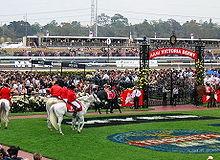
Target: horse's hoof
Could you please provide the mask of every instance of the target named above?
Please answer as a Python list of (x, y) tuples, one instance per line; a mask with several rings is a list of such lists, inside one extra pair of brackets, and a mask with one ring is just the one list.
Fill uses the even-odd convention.
[(8, 129), (8, 127), (5, 127), (5, 129)]
[(65, 134), (61, 133), (59, 134), (63, 135)]
[(75, 127), (71, 127), (73, 131), (74, 130), (77, 129)]

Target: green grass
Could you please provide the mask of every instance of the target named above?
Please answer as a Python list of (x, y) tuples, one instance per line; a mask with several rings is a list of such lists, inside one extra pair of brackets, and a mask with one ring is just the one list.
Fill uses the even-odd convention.
[[(20, 119), (11, 121), (7, 130), (0, 129), (0, 142), (7, 145), (19, 145), (23, 150), (31, 152), (38, 152), (49, 158), (60, 160), (71, 160), (75, 159), (84, 160), (151, 160), (206, 160), (209, 155), (214, 156), (214, 159), (220, 159), (220, 153), (210, 154), (187, 154), (167, 152), (162, 152), (145, 149), (112, 142), (107, 139), (107, 136), (112, 134), (132, 131), (149, 130), (172, 130), (176, 129), (193, 130), (200, 130), (218, 132), (220, 133), (220, 127), (207, 126), (211, 123), (220, 123), (220, 120), (183, 121), (167, 122), (159, 122), (125, 125), (91, 128), (84, 128), (81, 134), (72, 131), (70, 126), (62, 125), (63, 131), (65, 135), (61, 136), (58, 132), (54, 131), (52, 132), (47, 129), (45, 119)], [(196, 114), (196, 115), (220, 117), (219, 110), (207, 110), (205, 111), (198, 111), (176, 112), (177, 113)], [(155, 114), (154, 112), (149, 114)], [(103, 114), (102, 116), (107, 115)]]

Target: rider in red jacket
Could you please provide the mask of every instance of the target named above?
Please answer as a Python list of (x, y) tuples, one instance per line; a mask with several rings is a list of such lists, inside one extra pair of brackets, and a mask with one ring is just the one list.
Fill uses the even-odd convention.
[(56, 83), (50, 88), (50, 93), (52, 97), (55, 97), (60, 98), (62, 88), (63, 87), (59, 86), (58, 82), (54, 82)]
[(64, 87), (62, 87), (60, 95), (60, 98), (66, 102), (67, 102), (67, 99), (68, 89), (65, 85)]
[(0, 99), (6, 99), (10, 101), (11, 99), (11, 90), (8, 84), (6, 83), (4, 83), (4, 84), (0, 91)]
[(68, 87), (67, 98), (67, 103), (68, 101), (67, 106), (67, 110), (70, 112), (74, 112), (76, 115), (76, 112), (81, 111), (81, 106), (78, 101), (76, 101), (77, 96), (76, 95), (75, 91), (74, 90), (76, 87), (73, 85), (72, 85)]

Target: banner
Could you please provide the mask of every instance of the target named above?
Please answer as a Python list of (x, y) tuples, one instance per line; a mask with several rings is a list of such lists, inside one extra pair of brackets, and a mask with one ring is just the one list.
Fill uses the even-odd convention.
[[(202, 98), (202, 103), (206, 103), (211, 102), (211, 96), (209, 95), (203, 95)], [(212, 97), (216, 100), (215, 101), (219, 103), (220, 101), (220, 90), (216, 90), (214, 94), (214, 97)]]
[[(132, 107), (134, 106), (133, 99), (131, 96), (131, 94), (133, 90), (134, 89), (127, 89), (123, 91), (122, 92), (120, 96), (121, 100), (121, 106), (124, 107)], [(140, 97), (139, 98), (139, 106), (143, 106), (143, 92), (141, 89), (141, 93), (142, 93)]]
[(198, 57), (197, 53), (193, 51), (187, 49), (181, 48), (161, 48), (163, 49), (154, 50), (150, 52), (149, 53), (149, 60), (154, 58), (157, 57), (162, 56), (175, 54), (174, 55), (186, 56), (189, 57), (193, 59), (197, 59)]

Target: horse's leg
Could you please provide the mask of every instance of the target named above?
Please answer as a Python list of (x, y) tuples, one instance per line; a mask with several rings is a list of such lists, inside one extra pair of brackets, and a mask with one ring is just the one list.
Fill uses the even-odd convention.
[(101, 112), (101, 108), (99, 106), (98, 109), (99, 114), (103, 114)]
[(50, 115), (50, 110), (52, 105), (47, 101), (46, 105), (47, 117), (47, 125), (48, 129), (52, 131), (52, 125), (51, 127), (50, 117), (49, 119)]
[(47, 111), (47, 123), (48, 129), (52, 131), (52, 129), (50, 120), (49, 116), (50, 118), (50, 111)]
[(51, 123), (48, 117), (47, 119), (47, 123), (48, 129), (52, 131)]
[(80, 133), (83, 128), (84, 124), (84, 116), (80, 116), (79, 119), (78, 129), (78, 133)]
[(73, 130), (76, 130), (76, 117), (73, 117), (72, 120), (72, 126), (71, 126)]
[(117, 103), (117, 107), (120, 113), (122, 113), (120, 105)]
[(9, 118), (8, 120), (9, 111), (6, 111), (5, 120), (5, 128), (6, 130), (8, 126)]
[(62, 135), (64, 135), (61, 128), (61, 124), (63, 119), (63, 116), (58, 116), (58, 125), (59, 133)]
[(109, 101), (106, 106), (106, 114), (108, 114), (109, 105)]

